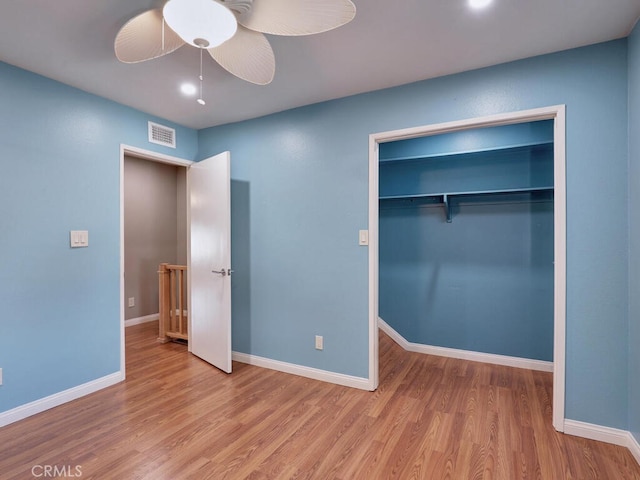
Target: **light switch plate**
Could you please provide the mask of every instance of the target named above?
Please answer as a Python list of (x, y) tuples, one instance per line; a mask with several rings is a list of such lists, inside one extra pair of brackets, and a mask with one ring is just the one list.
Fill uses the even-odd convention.
[(369, 243), (369, 239), (368, 230), (359, 230), (359, 245), (364, 246), (368, 245)]
[(88, 247), (88, 231), (70, 231), (70, 244), (71, 248)]

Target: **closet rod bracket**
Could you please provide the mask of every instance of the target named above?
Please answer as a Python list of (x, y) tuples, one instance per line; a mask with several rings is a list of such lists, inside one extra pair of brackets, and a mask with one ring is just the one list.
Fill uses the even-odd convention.
[(443, 197), (443, 204), (445, 212), (446, 218), (446, 222), (448, 223), (452, 223), (452, 212), (448, 194), (444, 194)]

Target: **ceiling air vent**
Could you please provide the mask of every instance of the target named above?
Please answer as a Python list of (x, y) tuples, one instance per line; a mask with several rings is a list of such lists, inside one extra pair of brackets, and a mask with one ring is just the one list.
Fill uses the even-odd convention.
[(177, 147), (176, 146), (175, 133), (175, 129), (171, 128), (151, 122), (148, 122), (148, 130), (149, 142), (173, 148)]

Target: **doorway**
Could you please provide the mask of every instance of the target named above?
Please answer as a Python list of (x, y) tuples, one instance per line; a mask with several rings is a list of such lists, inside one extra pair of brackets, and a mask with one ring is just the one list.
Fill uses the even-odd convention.
[(554, 204), (554, 231), (553, 248), (554, 252), (553, 359), (553, 427), (559, 431), (564, 431), (565, 335), (566, 309), (566, 200), (565, 151), (565, 106), (561, 105), (551, 107), (496, 115), (453, 122), (379, 133), (370, 135), (369, 142), (369, 267), (369, 380), (371, 390), (378, 386), (378, 306), (379, 296), (378, 283), (379, 261), (379, 144), (396, 141), (487, 127), (493, 127), (545, 120), (552, 120), (554, 124), (553, 169)]
[[(124, 162), (124, 250), (125, 272), (125, 327), (157, 320), (159, 315), (158, 266), (163, 263), (186, 266), (187, 262), (187, 214), (186, 167), (161, 163), (126, 155)], [(186, 302), (183, 303), (183, 315), (186, 315)], [(179, 290), (186, 295), (186, 289)]]
[[(135, 296), (134, 299), (134, 307), (128, 307), (129, 303), (130, 293), (125, 293), (125, 242), (124, 189), (125, 157), (131, 157), (136, 159), (168, 165), (180, 168), (186, 172), (187, 168), (195, 162), (187, 160), (141, 149), (131, 146), (121, 145), (120, 152), (120, 292), (121, 356), (120, 360), (121, 364), (121, 370), (126, 376), (125, 363), (125, 335), (126, 317), (125, 312), (130, 308), (135, 308)], [(188, 225), (185, 217), (185, 222), (182, 226), (186, 232)], [(157, 279), (152, 288), (157, 288)], [(185, 193), (185, 203), (184, 208), (186, 208), (186, 190)]]

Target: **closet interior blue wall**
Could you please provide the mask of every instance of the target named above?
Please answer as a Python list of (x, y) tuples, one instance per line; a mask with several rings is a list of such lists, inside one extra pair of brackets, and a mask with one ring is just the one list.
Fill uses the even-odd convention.
[(451, 223), (447, 222), (441, 198), (413, 196), (423, 194), (511, 190), (553, 186), (553, 121), (538, 121), (529, 123), (478, 129), (380, 144), (379, 277), (379, 314), (384, 320), (407, 340), (414, 343), (541, 360), (552, 361), (553, 351), (553, 197), (551, 191), (452, 196)]

